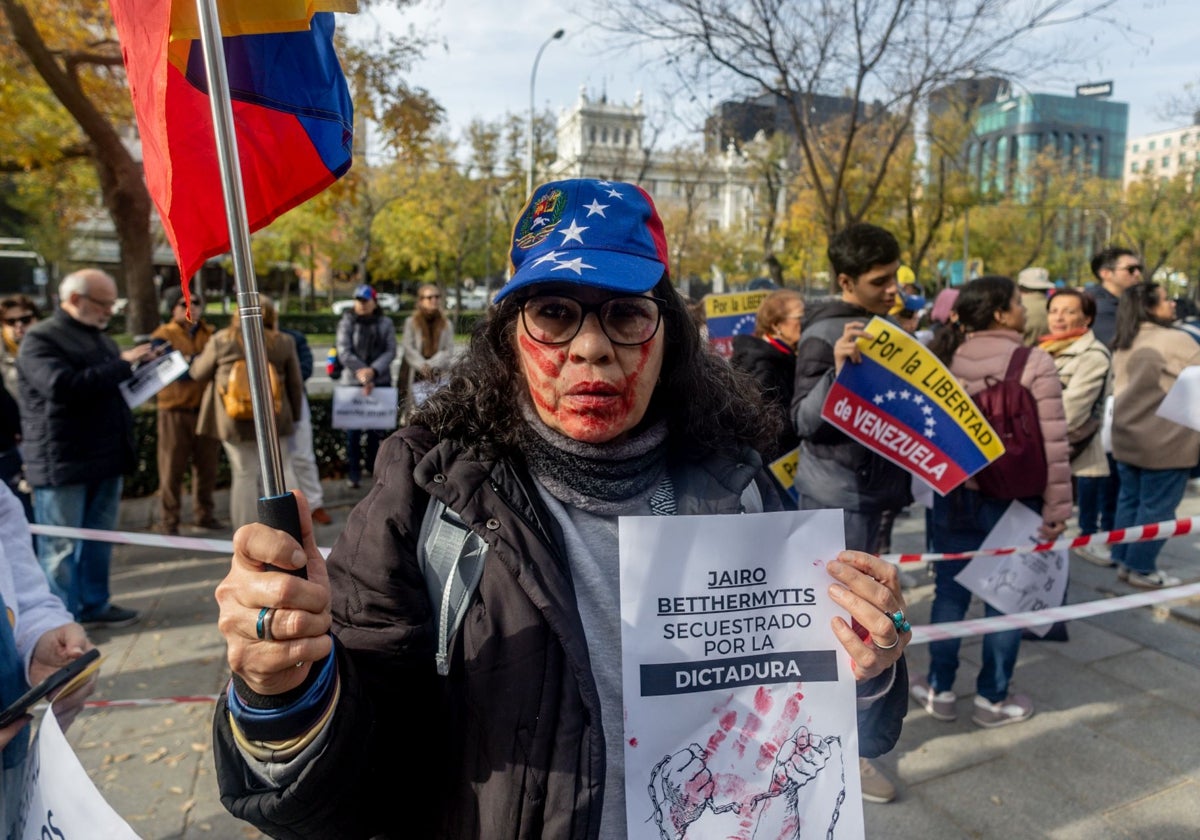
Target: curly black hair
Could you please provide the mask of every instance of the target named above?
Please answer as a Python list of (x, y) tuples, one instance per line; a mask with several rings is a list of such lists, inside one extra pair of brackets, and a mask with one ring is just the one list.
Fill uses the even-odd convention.
[[(693, 460), (713, 453), (734, 451), (742, 445), (768, 452), (781, 435), (780, 419), (764, 405), (754, 379), (736, 370), (708, 347), (681, 297), (664, 275), (651, 294), (663, 300), (664, 357), (662, 371), (643, 424), (666, 419), (668, 455), (673, 460)], [(451, 369), (449, 384), (435, 393), (412, 415), (412, 423), (427, 427), (440, 437), (477, 450), (486, 457), (497, 457), (519, 451), (523, 423), (519, 405), (527, 386), (520, 370), (513, 338), (522, 302), (520, 295), (512, 295), (493, 306), (472, 334), (469, 349)]]

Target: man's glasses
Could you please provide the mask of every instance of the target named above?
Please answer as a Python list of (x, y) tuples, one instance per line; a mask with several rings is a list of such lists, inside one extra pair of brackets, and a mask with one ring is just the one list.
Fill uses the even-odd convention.
[(23, 315), (25, 316), (11, 317), (12, 318), (7, 317), (3, 318), (4, 325), (13, 326), (21, 325), (28, 326), (36, 319), (33, 315)]
[(603, 333), (615, 346), (638, 346), (650, 341), (657, 333), (662, 317), (663, 300), (644, 296), (623, 296), (610, 298), (600, 303), (587, 304), (562, 295), (537, 295), (526, 300), (521, 307), (521, 317), (526, 332), (533, 340), (545, 345), (561, 345), (571, 342), (579, 332), (587, 315), (595, 311)]
[(1139, 273), (1144, 273), (1145, 267), (1140, 264), (1131, 264), (1129, 265), (1119, 266), (1116, 270), (1123, 270), (1130, 274)]
[(441, 294), (426, 294), (424, 295), (420, 295), (419, 298), (421, 300), (438, 300), (442, 298)]
[(80, 295), (103, 309), (112, 309), (117, 303), (116, 299), (106, 300), (101, 300), (93, 297), (87, 294)]

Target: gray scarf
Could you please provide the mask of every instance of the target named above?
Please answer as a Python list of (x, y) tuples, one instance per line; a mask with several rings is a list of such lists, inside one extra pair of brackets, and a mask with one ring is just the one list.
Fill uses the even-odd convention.
[(628, 511), (632, 505), (649, 501), (666, 475), (666, 422), (659, 421), (618, 443), (590, 444), (567, 437), (545, 425), (531, 405), (522, 399), (522, 413), (527, 425), (521, 436), (521, 447), (531, 472), (551, 494), (561, 502), (595, 514), (612, 515)]

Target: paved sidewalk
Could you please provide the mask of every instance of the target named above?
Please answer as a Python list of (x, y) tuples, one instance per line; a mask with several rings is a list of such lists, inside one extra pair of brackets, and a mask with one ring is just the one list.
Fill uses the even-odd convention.
[[(1170, 840), (1200, 835), (1200, 605), (1179, 603), (1170, 610), (1146, 608), (1071, 623), (1069, 643), (1023, 643), (1014, 686), (1033, 697), (1038, 713), (1026, 723), (990, 731), (978, 730), (969, 720), (980, 641), (966, 639), (958, 682), (959, 721), (944, 724), (913, 708), (898, 747), (879, 763), (899, 784), (900, 800), (890, 805), (864, 805), (868, 837), (895, 840), (914, 838), (1062, 839), (1148, 838)], [(229, 816), (218, 801), (210, 747), (210, 702), (85, 711), (67, 735), (102, 794), (145, 840), (259, 838), (259, 833)], [(134, 699), (218, 693), (228, 679), (223, 643), (216, 629), (217, 608), (212, 594), (229, 561), (221, 555), (187, 556), (144, 547), (122, 546), (115, 549), (112, 579), (116, 602), (144, 611), (144, 620), (131, 628), (93, 633), (106, 656), (97, 699)], [(1074, 603), (1134, 592), (1116, 580), (1115, 571), (1074, 560), (1069, 598)], [(1169, 541), (1159, 564), (1190, 582), (1200, 579), (1200, 534)], [(317, 529), (318, 542), (330, 546), (345, 523), (351, 504), (365, 493), (329, 481), (326, 504), (335, 523)], [(927, 620), (932, 588), (927, 572), (917, 566), (906, 572), (911, 616), (916, 624)], [(895, 551), (920, 551), (923, 543), (921, 510), (915, 508), (896, 522)], [(124, 502), (121, 529), (144, 530), (153, 520), (153, 501)], [(928, 660), (924, 647), (910, 648), (911, 671), (923, 674)], [(1200, 495), (1189, 493), (1179, 515), (1200, 515)]]

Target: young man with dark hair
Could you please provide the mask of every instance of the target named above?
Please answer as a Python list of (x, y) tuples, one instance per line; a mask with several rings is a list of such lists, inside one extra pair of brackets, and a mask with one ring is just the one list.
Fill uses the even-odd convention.
[(1091, 327), (1097, 338), (1107, 346), (1111, 347), (1115, 334), (1116, 314), (1119, 298), (1126, 289), (1143, 280), (1144, 267), (1135, 252), (1122, 247), (1109, 247), (1094, 255), (1090, 264), (1092, 272), (1098, 282), (1087, 289), (1096, 302), (1096, 316)]
[[(858, 355), (854, 344), (873, 315), (886, 316), (898, 299), (899, 244), (889, 232), (872, 224), (858, 223), (839, 231), (831, 240), (827, 252), (841, 295), (809, 304), (796, 355), (795, 386), (790, 418), (801, 441), (799, 465), (794, 480), (799, 496), (799, 509), (842, 508), (847, 549), (877, 553), (883, 512), (901, 509), (911, 502), (909, 473), (823, 421), (820, 412), (841, 366)], [(888, 802), (895, 798), (895, 787), (864, 758), (861, 763), (863, 797), (869, 801)]]

